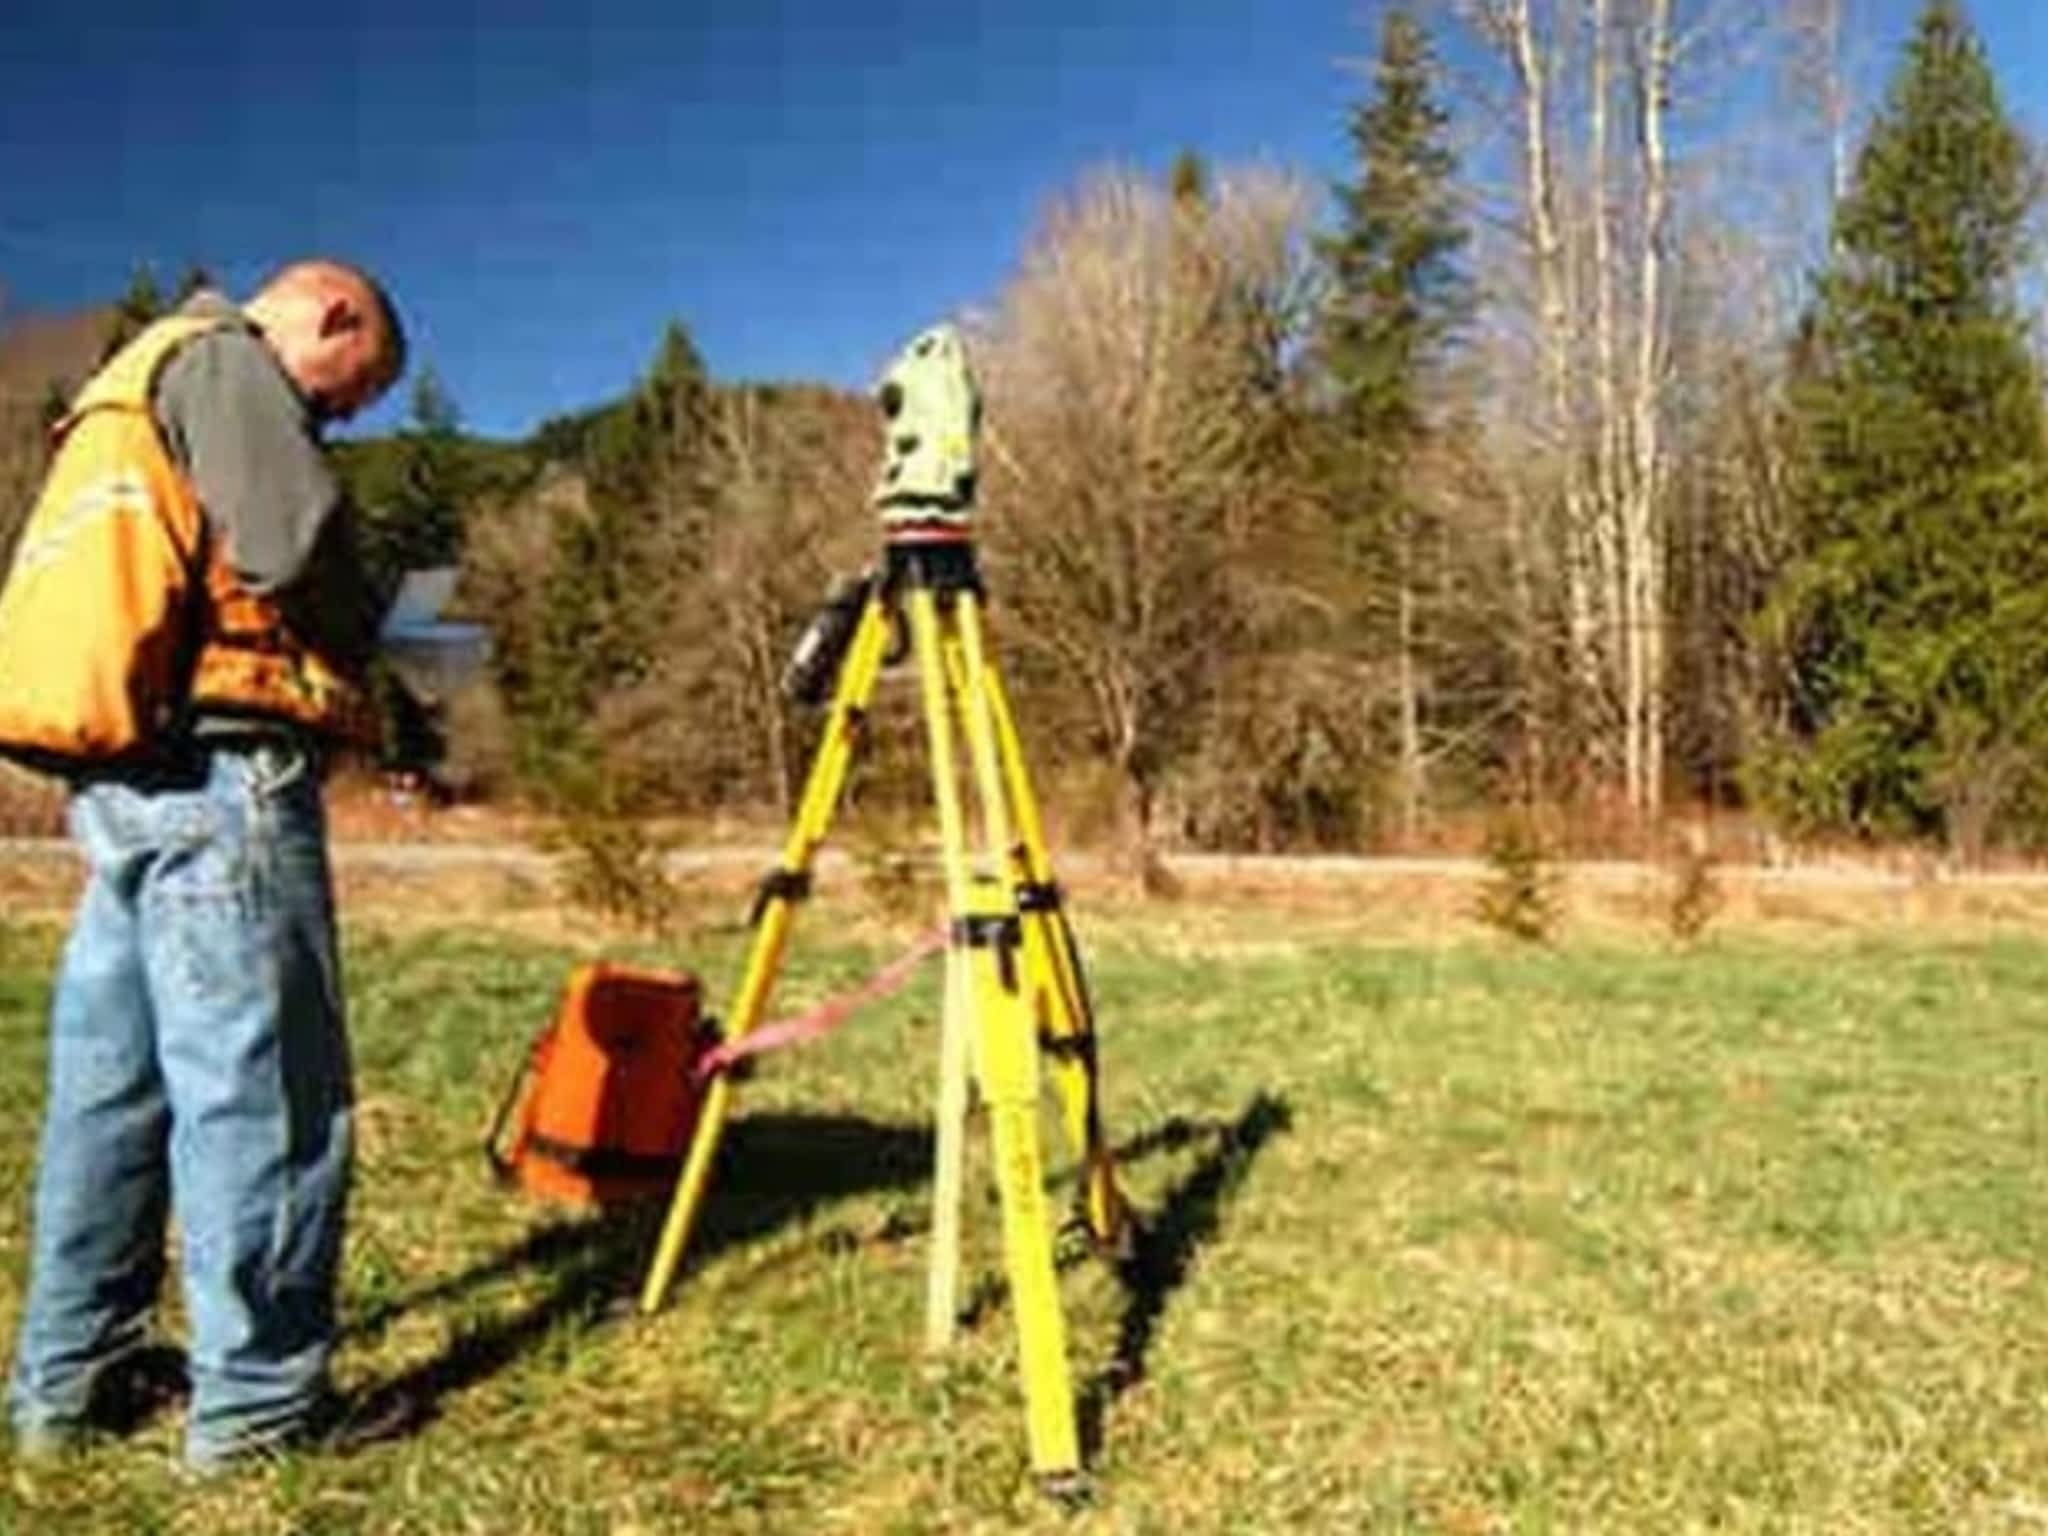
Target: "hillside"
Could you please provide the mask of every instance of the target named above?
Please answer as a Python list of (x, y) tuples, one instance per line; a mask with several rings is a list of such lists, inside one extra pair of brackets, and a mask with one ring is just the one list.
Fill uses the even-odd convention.
[(67, 391), (80, 383), (98, 358), (115, 313), (111, 305), (60, 313), (0, 312), (0, 402), (41, 404), (55, 383)]

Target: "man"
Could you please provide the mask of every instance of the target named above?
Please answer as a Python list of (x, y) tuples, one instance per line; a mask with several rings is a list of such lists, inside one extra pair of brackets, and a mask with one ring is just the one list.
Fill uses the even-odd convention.
[[(324, 457), (318, 434), (383, 394), (404, 370), (404, 334), (387, 294), (359, 269), (322, 259), (283, 268), (241, 309), (206, 291), (135, 338), (90, 384), (80, 401), (148, 406), (159, 432), (141, 438), (203, 512), (205, 564), (179, 721), (141, 762), (76, 775), (69, 815), (89, 873), (53, 993), (49, 1085), (35, 1197), (31, 1276), (9, 1396), (19, 1453), (55, 1453), (101, 1428), (143, 1348), (163, 1270), (167, 1213), (178, 1217), (191, 1391), (184, 1454), (199, 1471), (312, 1439), (336, 1418), (328, 1377), (336, 1279), (351, 1158), (351, 1085), (320, 790), (322, 748), (361, 732), (361, 672), (374, 647), (376, 607), (356, 555), (350, 512)], [(93, 453), (88, 413), (79, 413), (57, 456)], [(161, 473), (161, 462), (113, 470)]]

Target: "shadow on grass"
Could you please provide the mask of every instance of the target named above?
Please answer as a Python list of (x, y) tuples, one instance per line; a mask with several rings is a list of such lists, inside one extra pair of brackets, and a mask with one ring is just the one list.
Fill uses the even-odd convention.
[[(390, 1426), (378, 1439), (415, 1431), (435, 1416), (440, 1398), (489, 1377), (541, 1344), (559, 1326), (594, 1327), (629, 1314), (667, 1206), (658, 1200), (605, 1212), (556, 1220), (512, 1247), (462, 1272), (374, 1308), (344, 1328), (346, 1338), (374, 1337), (404, 1314), (452, 1302), (501, 1280), (524, 1274), (545, 1276), (546, 1293), (513, 1312), (458, 1327), (443, 1353), (371, 1389), (354, 1411), (356, 1419)], [(757, 1239), (848, 1195), (915, 1185), (927, 1178), (933, 1143), (929, 1130), (828, 1115), (766, 1114), (732, 1121), (687, 1254), (691, 1270), (728, 1247)]]
[(1091, 1460), (1098, 1451), (1107, 1411), (1118, 1397), (1143, 1378), (1147, 1357), (1159, 1322), (1173, 1294), (1185, 1283), (1196, 1254), (1218, 1234), (1225, 1208), (1243, 1182), (1257, 1154), (1271, 1138), (1290, 1129), (1293, 1113), (1283, 1099), (1261, 1090), (1234, 1121), (1204, 1123), (1175, 1118), (1117, 1148), (1119, 1162), (1129, 1162), (1155, 1151), (1173, 1150), (1206, 1141), (1211, 1145), (1194, 1166), (1166, 1195), (1157, 1210), (1137, 1227), (1130, 1251), (1118, 1266), (1128, 1296), (1110, 1362), (1090, 1379), (1079, 1397), (1080, 1429), (1085, 1453)]
[[(346, 1338), (375, 1337), (399, 1318), (427, 1307), (451, 1304), (498, 1282), (526, 1274), (545, 1277), (546, 1292), (517, 1310), (458, 1326), (442, 1353), (370, 1389), (351, 1416), (378, 1429), (378, 1440), (411, 1433), (435, 1418), (441, 1398), (492, 1376), (543, 1344), (558, 1327), (594, 1328), (629, 1316), (667, 1204), (654, 1201), (594, 1215), (556, 1220), (474, 1267), (373, 1308), (346, 1326)], [(917, 1186), (928, 1180), (933, 1148), (929, 1128), (881, 1124), (845, 1116), (769, 1114), (733, 1121), (689, 1249), (687, 1273), (729, 1247), (755, 1240), (849, 1195)], [(1119, 1163), (1207, 1144), (1199, 1160), (1136, 1230), (1117, 1268), (1128, 1295), (1111, 1361), (1088, 1382), (1078, 1402), (1084, 1443), (1093, 1457), (1110, 1404), (1141, 1378), (1158, 1323), (1200, 1249), (1216, 1238), (1226, 1208), (1263, 1145), (1292, 1124), (1286, 1101), (1261, 1091), (1234, 1121), (1197, 1121), (1177, 1116), (1115, 1148)], [(884, 1234), (894, 1240), (918, 1228), (914, 1221)]]

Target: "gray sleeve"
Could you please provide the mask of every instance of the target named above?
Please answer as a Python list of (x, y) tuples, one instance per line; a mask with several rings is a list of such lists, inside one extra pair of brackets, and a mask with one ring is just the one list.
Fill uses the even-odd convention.
[(190, 476), (213, 535), (222, 541), (230, 567), (251, 592), (275, 598), (293, 631), (343, 668), (361, 670), (374, 652), (381, 606), (360, 559), (353, 509), (327, 462), (307, 408), (258, 336), (230, 329), (197, 337), (173, 356), (156, 383), (155, 412), (172, 453)]
[(251, 591), (268, 596), (295, 582), (303, 573), (324, 528), (342, 501), (342, 492), (327, 463), (306, 408), (260, 338), (241, 330), (205, 334), (186, 345), (169, 362), (156, 385), (156, 412), (172, 451), (188, 471), (215, 536), (222, 540), (232, 569)]

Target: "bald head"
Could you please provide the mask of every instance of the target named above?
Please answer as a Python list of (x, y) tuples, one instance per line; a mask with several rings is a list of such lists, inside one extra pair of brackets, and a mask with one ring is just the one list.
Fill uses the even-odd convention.
[(280, 363), (320, 418), (345, 420), (386, 392), (404, 370), (406, 345), (402, 327), (388, 293), (368, 274), (350, 264), (324, 259), (296, 261), (274, 273), (242, 308), (261, 330)]

